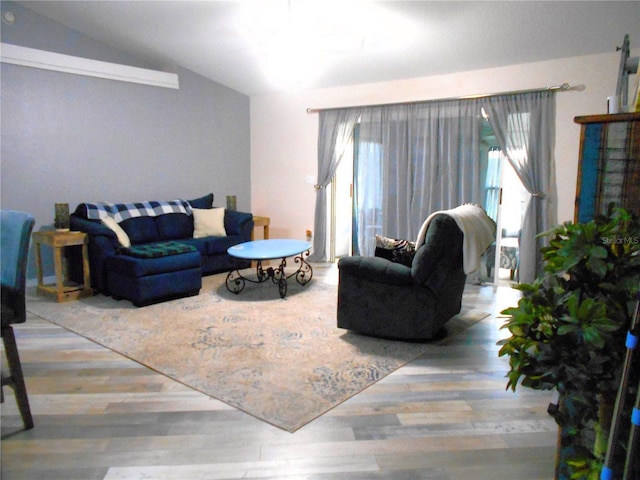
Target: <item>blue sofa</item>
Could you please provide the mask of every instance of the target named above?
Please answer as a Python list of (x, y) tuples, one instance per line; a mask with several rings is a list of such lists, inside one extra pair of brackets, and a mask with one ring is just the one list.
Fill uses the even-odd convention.
[[(227, 252), (228, 247), (252, 240), (253, 218), (252, 213), (224, 210), (224, 232), (219, 236), (207, 236), (194, 238), (194, 209), (204, 210), (213, 209), (213, 193), (200, 198), (186, 201), (176, 200), (169, 202), (145, 202), (129, 204), (80, 204), (71, 216), (71, 230), (87, 232), (89, 239), (89, 258), (91, 277), (91, 286), (98, 292), (118, 299), (122, 298), (130, 300), (136, 307), (179, 297), (198, 294), (202, 284), (202, 276), (221, 272), (250, 267), (250, 261), (231, 257)], [(69, 272), (72, 279), (79, 280), (82, 274), (82, 262), (78, 249), (69, 249)], [(108, 227), (103, 216), (113, 217), (113, 212), (117, 212), (116, 219), (117, 226)], [(122, 243), (117, 227), (121, 228), (128, 238), (130, 245)], [(108, 214), (100, 213), (99, 209), (108, 209)], [(176, 204), (180, 207), (172, 211)]]

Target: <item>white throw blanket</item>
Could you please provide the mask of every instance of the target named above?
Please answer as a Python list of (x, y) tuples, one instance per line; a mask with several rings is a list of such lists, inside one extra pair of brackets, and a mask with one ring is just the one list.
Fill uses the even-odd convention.
[(464, 235), (463, 246), (463, 262), (465, 274), (469, 274), (479, 269), (481, 256), (495, 239), (496, 227), (495, 223), (486, 213), (482, 207), (472, 204), (464, 204), (453, 209), (440, 211), (432, 213), (425, 221), (421, 227), (417, 238), (416, 245), (422, 245), (425, 239), (428, 226), (433, 217), (438, 214), (446, 214), (453, 218)]

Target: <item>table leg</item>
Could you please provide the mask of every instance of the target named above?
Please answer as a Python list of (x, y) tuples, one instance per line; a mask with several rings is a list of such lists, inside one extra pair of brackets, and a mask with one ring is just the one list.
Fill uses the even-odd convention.
[(53, 247), (54, 261), (54, 267), (56, 278), (56, 288), (58, 301), (62, 301), (62, 297), (64, 290), (64, 273), (62, 257), (62, 247)]
[(41, 251), (41, 244), (36, 242), (35, 246), (36, 264), (38, 284), (38, 287), (42, 287), (44, 285), (43, 274), (42, 262)]
[(239, 270), (233, 270), (228, 273), (225, 283), (226, 287), (231, 293), (238, 294), (244, 289), (245, 285), (245, 281), (244, 277), (240, 274)]
[(91, 290), (91, 286), (90, 269), (88, 249), (88, 244), (82, 244), (82, 252), (83, 274), (83, 286), (85, 291)]
[(257, 283), (262, 283), (270, 279), (275, 284), (278, 286), (279, 294), (282, 299), (286, 296), (288, 288), (287, 280), (294, 276), (299, 284), (304, 286), (311, 280), (313, 273), (311, 265), (305, 260), (305, 256), (309, 256), (309, 250), (304, 253), (294, 257), (294, 262), (299, 265), (298, 269), (289, 275), (285, 274), (285, 268), (287, 264), (286, 257), (281, 259), (279, 266), (275, 268), (270, 267), (266, 269), (263, 268), (261, 259), (257, 261), (256, 272), (256, 278), (249, 278), (242, 275), (239, 270), (234, 270), (228, 273), (225, 284), (227, 289), (234, 294), (238, 294), (244, 289), (246, 282)]

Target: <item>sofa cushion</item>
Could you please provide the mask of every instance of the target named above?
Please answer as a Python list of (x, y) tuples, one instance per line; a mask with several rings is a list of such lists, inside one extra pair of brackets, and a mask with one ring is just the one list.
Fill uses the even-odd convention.
[(214, 255), (227, 254), (227, 250), (231, 247), (243, 242), (242, 236), (236, 235), (224, 237), (207, 237), (187, 239), (181, 239), (179, 242), (194, 246), (203, 256), (210, 256)]
[(193, 236), (193, 216), (179, 213), (175, 213), (173, 214), (168, 214), (155, 217), (156, 226), (160, 240), (178, 240), (184, 238), (189, 238)]
[(210, 236), (221, 237), (226, 237), (226, 232), (224, 224), (225, 208), (199, 209), (192, 208), (194, 223), (194, 227), (193, 238), (201, 238)]
[(146, 216), (127, 219), (119, 223), (119, 224), (127, 234), (129, 237), (132, 245), (147, 243), (156, 242), (161, 240), (158, 231), (154, 217)]
[(192, 208), (203, 209), (208, 209), (212, 208), (213, 204), (214, 197), (213, 192), (209, 194), (204, 196), (193, 200), (188, 200), (188, 202)]
[(243, 242), (240, 236), (228, 236), (226, 237), (210, 237), (206, 239), (207, 247), (207, 253), (210, 255), (226, 254), (228, 249), (229, 248)]
[(201, 255), (197, 252), (189, 252), (179, 254), (153, 258), (138, 258), (127, 255), (117, 255), (107, 258), (105, 262), (107, 271), (116, 272), (132, 277), (143, 277), (149, 275), (163, 274), (195, 268), (200, 268), (201, 264)]

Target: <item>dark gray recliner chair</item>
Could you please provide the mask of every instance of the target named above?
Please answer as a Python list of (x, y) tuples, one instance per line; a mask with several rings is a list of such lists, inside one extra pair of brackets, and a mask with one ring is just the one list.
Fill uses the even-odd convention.
[(430, 340), (438, 335), (447, 321), (461, 311), (461, 302), (466, 280), (463, 264), (463, 245), (464, 235), (453, 218), (445, 214), (436, 214), (429, 224), (424, 243), (416, 246), (416, 252), (410, 267), (384, 258), (355, 256), (342, 258), (339, 262), (339, 280), (337, 310), (338, 327), (375, 337), (412, 341)]

